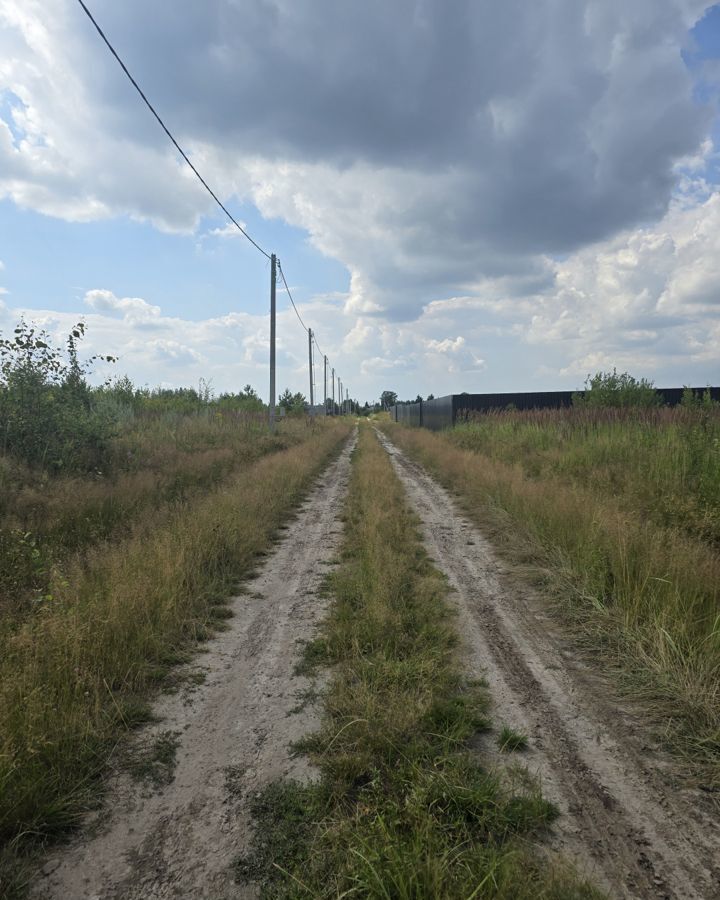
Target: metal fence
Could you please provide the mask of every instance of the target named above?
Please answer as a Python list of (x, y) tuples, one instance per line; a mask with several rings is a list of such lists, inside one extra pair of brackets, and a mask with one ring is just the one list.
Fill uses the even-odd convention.
[[(574, 393), (583, 396), (583, 392), (553, 391), (541, 392), (478, 394), (456, 394), (425, 401), (395, 405), (389, 409), (394, 421), (409, 425), (437, 430), (452, 426), (476, 413), (512, 409), (520, 410), (565, 408), (571, 406)], [(656, 392), (667, 406), (675, 406), (681, 402), (685, 388), (656, 388)], [(696, 395), (701, 396), (708, 390), (713, 400), (720, 401), (720, 387), (691, 388)]]

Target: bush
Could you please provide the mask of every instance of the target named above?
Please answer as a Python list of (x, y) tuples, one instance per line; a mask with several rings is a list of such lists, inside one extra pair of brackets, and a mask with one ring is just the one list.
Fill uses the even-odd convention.
[(653, 382), (643, 378), (638, 380), (626, 372), (618, 374), (615, 367), (612, 372), (598, 372), (593, 376), (588, 375), (585, 384), (585, 390), (583, 395), (577, 394), (573, 395), (573, 405), (578, 406), (597, 407), (639, 407), (648, 408), (661, 405), (662, 401), (655, 389)]
[(284, 392), (280, 395), (278, 402), (278, 407), (285, 410), (287, 414), (303, 415), (306, 411), (307, 401), (304, 395), (300, 392), (293, 394), (287, 387)]
[(161, 416), (169, 413), (184, 416), (213, 412), (226, 413), (242, 413), (261, 412), (265, 407), (257, 392), (248, 384), (239, 393), (223, 393), (214, 398), (210, 383), (201, 378), (199, 388), (162, 388), (136, 387), (126, 375), (111, 383), (95, 390), (95, 405), (117, 410), (121, 419), (138, 415)]
[(83, 377), (96, 359), (115, 360), (111, 357), (94, 357), (86, 364), (79, 363), (77, 348), (85, 330), (83, 322), (73, 327), (64, 348), (53, 346), (47, 333), (21, 320), (12, 338), (0, 338), (0, 449), (30, 465), (55, 471), (89, 471), (103, 466), (108, 450), (108, 442), (113, 433), (114, 423), (108, 414), (97, 410), (92, 403), (93, 392)]

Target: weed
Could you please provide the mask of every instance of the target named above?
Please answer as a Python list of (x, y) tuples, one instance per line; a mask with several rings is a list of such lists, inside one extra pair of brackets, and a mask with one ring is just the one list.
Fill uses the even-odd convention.
[(180, 732), (167, 730), (156, 736), (148, 746), (136, 748), (128, 763), (128, 770), (134, 778), (157, 788), (170, 784), (174, 777), (177, 750), (180, 743)]
[(288, 715), (293, 715), (298, 714), (303, 711), (309, 706), (314, 705), (319, 700), (321, 695), (314, 685), (306, 689), (297, 692), (296, 695), (298, 701), (295, 707), (294, 707), (289, 711)]
[(504, 726), (501, 730), (497, 738), (497, 743), (500, 750), (504, 752), (508, 752), (521, 751), (527, 749), (528, 745), (528, 739), (527, 735), (515, 731), (508, 726)]
[(225, 789), (228, 797), (238, 800), (243, 796), (243, 780), (248, 768), (240, 765), (232, 765), (225, 768)]

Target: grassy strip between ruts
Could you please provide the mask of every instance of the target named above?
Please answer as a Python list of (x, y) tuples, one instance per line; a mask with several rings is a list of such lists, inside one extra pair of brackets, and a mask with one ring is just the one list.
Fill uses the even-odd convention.
[(316, 472), (322, 469), (348, 433), (347, 423), (320, 423), (296, 446), (261, 459), (208, 495), (174, 509), (162, 528), (153, 533), (141, 532), (116, 545), (100, 545), (64, 572), (62, 580), (51, 587), (54, 600), (7, 637), (0, 660), (0, 840), (6, 843), (0, 855), (0, 896), (10, 896), (23, 853), (36, 843), (76, 823), (83, 811), (96, 802), (97, 778), (120, 734), (147, 716), (146, 691), (161, 680), (173, 664), (185, 658), (193, 643), (208, 636), (227, 614), (224, 603), (241, 577), (250, 571), (292, 509), (299, 502)]
[[(526, 569), (540, 575), (578, 625), (577, 634), (594, 649), (602, 648), (606, 661), (620, 674), (623, 684), (634, 696), (644, 698), (676, 748), (704, 767), (703, 777), (720, 781), (720, 558), (716, 550), (680, 529), (660, 526), (649, 514), (622, 508), (611, 488), (574, 484), (545, 472), (534, 478), (518, 464), (509, 464), (480, 452), (454, 445), (466, 432), (439, 434), (387, 424), (389, 436), (458, 496), (472, 518), (491, 528), (494, 542), (516, 561), (521, 557)], [(570, 461), (577, 448), (569, 439), (563, 451)]]
[(487, 694), (484, 686), (464, 680), (456, 655), (457, 640), (445, 580), (430, 564), (420, 544), (416, 524), (390, 462), (368, 426), (362, 427), (351, 480), (342, 563), (328, 581), (335, 600), (318, 638), (306, 648), (306, 663), (332, 666), (332, 677), (324, 699), (323, 725), (297, 748), (309, 754), (321, 777), (312, 783), (276, 782), (253, 802), (257, 834), (250, 854), (237, 864), (241, 880), (261, 883), (263, 897), (463, 898), (587, 898), (599, 896), (566, 868), (534, 853), (529, 839), (556, 817), (556, 810), (542, 798), (533, 780), (518, 766), (491, 772), (469, 748), (469, 739), (486, 725)]

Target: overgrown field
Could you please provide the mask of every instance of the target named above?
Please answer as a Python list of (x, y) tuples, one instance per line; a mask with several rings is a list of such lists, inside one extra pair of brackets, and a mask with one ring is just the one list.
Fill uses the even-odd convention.
[(88, 467), (63, 475), (63, 467), (29, 466), (14, 456), (0, 456), (0, 843), (6, 845), (0, 863), (0, 881), (9, 890), (9, 872), (31, 846), (77, 822), (83, 811), (96, 802), (98, 777), (121, 734), (147, 717), (147, 693), (227, 616), (226, 599), (272, 541), (276, 531), (350, 430), (343, 421), (285, 420), (271, 436), (262, 417), (235, 409), (219, 409), (206, 403), (194, 411), (152, 410), (130, 415), (103, 440), (103, 469)]
[[(415, 898), (592, 898), (597, 894), (564, 869), (556, 869), (532, 851), (529, 839), (555, 818), (556, 810), (542, 798), (533, 780), (518, 765), (491, 772), (467, 744), (472, 736), (488, 727), (486, 689), (480, 684), (466, 682), (456, 656), (457, 637), (444, 579), (428, 562), (401, 486), (370, 428), (363, 426), (353, 461), (342, 562), (327, 584), (334, 601), (319, 637), (306, 648), (306, 666), (331, 666), (331, 680), (323, 698), (323, 726), (298, 748), (310, 755), (321, 777), (310, 785), (284, 781), (273, 785), (253, 802), (257, 824), (254, 852), (237, 864), (240, 878), (262, 884), (262, 897), (332, 898), (350, 896), (404, 900)], [(522, 736), (503, 733), (505, 751), (523, 747)]]
[(494, 538), (542, 575), (578, 621), (592, 645), (625, 675), (625, 685), (651, 702), (668, 737), (697, 760), (709, 764), (720, 781), (720, 407), (700, 402), (672, 409), (578, 409), (490, 414), (440, 434), (388, 425), (392, 438), (460, 497), (477, 520), (493, 529)]

